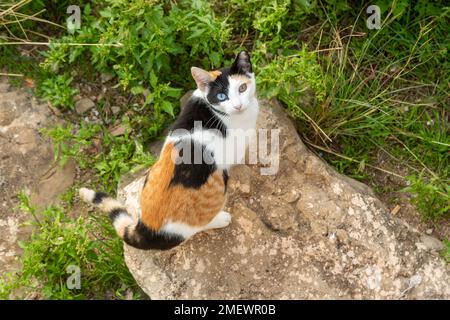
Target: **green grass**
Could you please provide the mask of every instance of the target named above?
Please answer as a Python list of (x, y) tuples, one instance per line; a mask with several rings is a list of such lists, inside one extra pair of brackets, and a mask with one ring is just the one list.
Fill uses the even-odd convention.
[[(142, 144), (136, 139), (131, 141), (128, 132), (132, 130), (128, 128), (123, 136), (113, 136), (107, 129), (100, 125), (87, 123), (81, 120), (80, 125), (75, 126), (70, 124), (67, 126), (60, 125), (49, 129), (42, 130), (43, 134), (52, 138), (54, 149), (55, 160), (59, 160), (60, 165), (64, 165), (68, 159), (75, 159), (81, 169), (93, 169), (99, 179), (100, 187), (107, 191), (114, 193), (121, 176), (133, 170), (138, 170), (153, 164), (154, 160), (150, 153), (146, 152)], [(127, 125), (126, 120), (123, 125)], [(93, 144), (94, 139), (97, 143)]]
[(62, 109), (68, 108), (69, 109), (74, 109), (74, 97), (79, 91), (71, 86), (72, 80), (73, 82), (73, 77), (71, 77), (66, 74), (62, 74), (54, 77), (50, 77), (44, 80), (40, 85), (37, 93), (45, 99), (51, 101), (53, 106)]
[(449, 263), (450, 263), (450, 240), (446, 239), (443, 241), (444, 245), (444, 250), (442, 251), (442, 255), (445, 260)]
[[(30, 221), (27, 223), (32, 225), (34, 230), (30, 240), (19, 243), (23, 250), (23, 254), (21, 258), (22, 269), (19, 273), (6, 275), (0, 282), (0, 299), (17, 298), (23, 298), (38, 293), (38, 299), (87, 299), (91, 298), (100, 299), (110, 298), (122, 299), (125, 295), (136, 298), (141, 297), (141, 292), (135, 283), (123, 260), (123, 241), (114, 236), (115, 232), (107, 218), (103, 215), (80, 216), (74, 220), (66, 216), (67, 209), (60, 206), (51, 206), (40, 212), (31, 206), (28, 198), (24, 193), (20, 193), (19, 197), (21, 201), (20, 210), (30, 213)], [(80, 271), (80, 288), (70, 288), (67, 283), (71, 275), (69, 266), (76, 266)], [(73, 189), (66, 197), (73, 198)]]
[[(134, 168), (150, 165), (153, 160), (146, 150), (149, 143), (158, 137), (179, 111), (178, 100), (181, 94), (193, 86), (189, 70), (192, 65), (213, 69), (230, 62), (238, 50), (245, 48), (251, 51), (257, 77), (259, 94), (263, 98), (276, 97), (292, 116), (304, 141), (339, 171), (370, 184), (382, 193), (407, 192), (424, 219), (431, 219), (436, 223), (449, 218), (450, 200), (449, 76), (450, 72), (448, 23), (450, 19), (450, 10), (444, 1), (406, 0), (373, 2), (382, 9), (382, 29), (367, 30), (365, 7), (358, 1), (235, 0), (217, 1), (159, 1), (94, 0), (81, 3), (83, 21), (81, 29), (70, 35), (61, 28), (48, 23), (37, 23), (31, 19), (19, 25), (13, 23), (6, 29), (0, 25), (0, 60), (7, 66), (8, 72), (21, 73), (36, 80), (36, 92), (60, 109), (68, 125), (43, 130), (54, 141), (56, 158), (63, 163), (73, 157), (82, 169), (94, 174), (92, 183), (114, 194), (121, 176)], [(111, 232), (108, 221), (96, 222), (90, 218), (70, 219), (64, 216), (64, 209), (54, 207), (45, 211), (44, 216), (58, 217), (62, 225), (74, 226), (66, 230), (47, 222), (37, 228), (24, 255), (30, 261), (45, 261), (50, 274), (43, 275), (29, 264), (24, 263), (24, 274), (11, 283), (28, 285), (36, 276), (46, 289), (33, 287), (45, 296), (57, 298), (104, 297), (109, 288), (117, 288), (120, 281), (132, 287), (132, 280), (127, 278), (118, 240)], [(73, 98), (78, 92), (80, 83), (98, 84), (101, 72), (113, 74), (113, 98), (103, 97), (96, 105), (100, 121), (94, 124), (73, 112)], [(87, 268), (87, 280), (99, 285), (78, 293), (68, 292), (61, 285), (70, 257), (58, 252), (42, 256), (44, 242), (63, 237), (63, 247), (69, 252), (76, 252), (77, 245), (83, 247), (76, 261)], [(42, 17), (57, 23), (64, 23), (61, 13), (69, 1), (36, 1), (19, 9), (29, 15), (47, 7)], [(15, 38), (26, 38), (37, 41), (48, 41), (42, 34), (51, 36), (49, 48), (36, 47), (29, 56), (20, 54), (18, 48), (1, 44)], [(97, 232), (115, 248), (100, 260), (92, 259), (90, 254), (99, 244), (84, 246), (94, 240), (83, 235)], [(105, 261), (121, 270), (110, 282), (92, 269), (106, 270)], [(392, 176), (401, 183), (385, 185), (370, 178), (375, 171)], [(119, 124), (125, 128), (125, 136), (113, 136), (110, 129)], [(110, 104), (120, 105), (121, 113), (111, 117)], [(65, 197), (66, 206), (73, 198), (73, 191)], [(34, 27), (41, 35), (28, 33)]]

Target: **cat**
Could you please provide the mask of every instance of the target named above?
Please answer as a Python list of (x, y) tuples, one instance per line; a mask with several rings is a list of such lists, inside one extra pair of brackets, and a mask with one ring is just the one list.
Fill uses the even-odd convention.
[[(132, 217), (122, 203), (102, 193), (85, 188), (79, 190), (80, 196), (84, 201), (91, 203), (108, 213), (118, 234), (127, 244), (140, 249), (153, 249), (166, 250), (177, 246), (195, 234), (208, 229), (223, 228), (231, 223), (231, 214), (223, 210), (226, 200), (230, 166), (241, 162), (245, 157), (245, 150), (255, 129), (259, 108), (256, 92), (256, 82), (249, 53), (243, 50), (238, 54), (230, 67), (212, 71), (208, 71), (195, 67), (191, 67), (191, 74), (197, 85), (197, 89), (193, 92), (173, 125), (165, 141), (158, 160), (148, 171), (140, 197), (141, 215), (137, 218)], [(244, 148), (237, 148), (234, 141), (245, 138)], [(195, 158), (197, 154), (201, 155), (200, 160)]]

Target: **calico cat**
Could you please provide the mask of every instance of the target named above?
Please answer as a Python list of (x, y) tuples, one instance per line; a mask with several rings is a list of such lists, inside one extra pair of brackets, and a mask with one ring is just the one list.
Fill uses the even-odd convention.
[(190, 68), (197, 87), (173, 125), (166, 139), (158, 161), (148, 171), (140, 198), (141, 214), (136, 220), (129, 214), (123, 204), (103, 193), (84, 188), (80, 188), (80, 195), (85, 201), (93, 204), (108, 213), (118, 234), (127, 244), (140, 249), (170, 249), (197, 233), (209, 229), (227, 227), (231, 221), (231, 215), (223, 210), (226, 199), (228, 172), (231, 166), (242, 161), (245, 156), (245, 148), (236, 148), (235, 141), (244, 138), (247, 144), (254, 131), (259, 108), (256, 96), (256, 85), (249, 54), (244, 50), (237, 55), (233, 64), (229, 67), (209, 72), (196, 67)]

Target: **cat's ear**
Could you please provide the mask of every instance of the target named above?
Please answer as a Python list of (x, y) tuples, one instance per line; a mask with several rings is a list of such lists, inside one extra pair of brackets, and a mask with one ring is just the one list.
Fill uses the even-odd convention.
[(209, 72), (200, 68), (196, 67), (192, 67), (191, 70), (192, 77), (193, 77), (197, 84), (197, 86), (201, 91), (205, 91), (207, 85), (215, 79), (213, 75)]
[(249, 53), (246, 51), (241, 51), (237, 56), (235, 60), (230, 69), (230, 73), (233, 74), (243, 74), (252, 73), (252, 67)]

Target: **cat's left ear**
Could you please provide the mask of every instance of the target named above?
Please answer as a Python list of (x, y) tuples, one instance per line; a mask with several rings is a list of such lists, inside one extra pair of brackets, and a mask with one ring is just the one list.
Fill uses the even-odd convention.
[(197, 86), (201, 91), (205, 91), (205, 90), (207, 86), (210, 82), (214, 81), (215, 77), (214, 75), (207, 71), (197, 67), (193, 67), (192, 66), (191, 71), (192, 76), (196, 82)]
[(233, 74), (243, 74), (252, 73), (252, 67), (249, 53), (246, 51), (241, 51), (237, 56), (235, 60), (230, 69), (230, 73)]

